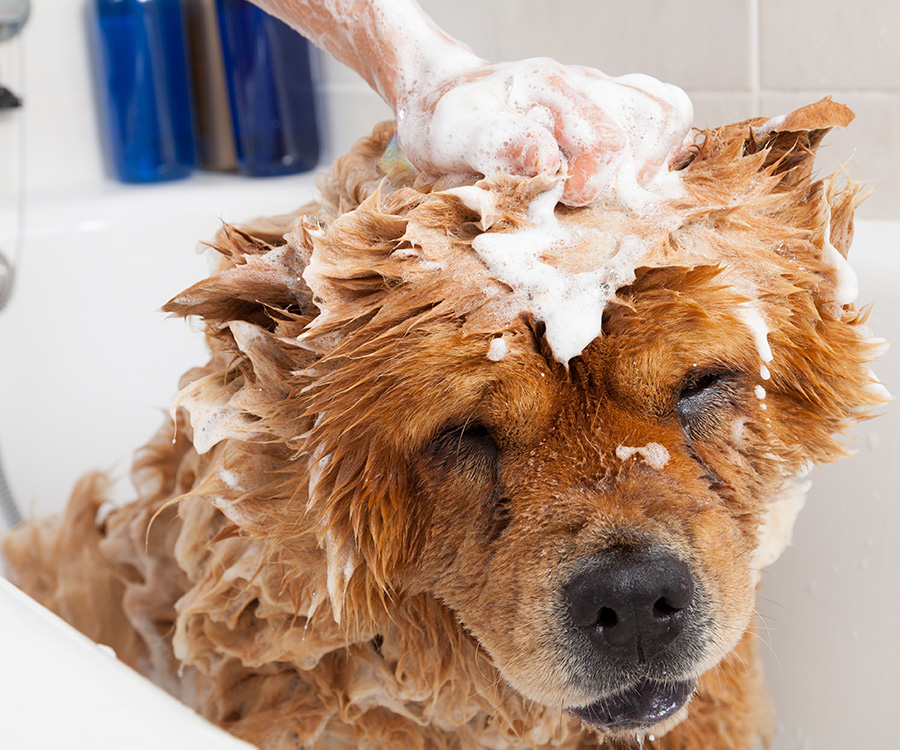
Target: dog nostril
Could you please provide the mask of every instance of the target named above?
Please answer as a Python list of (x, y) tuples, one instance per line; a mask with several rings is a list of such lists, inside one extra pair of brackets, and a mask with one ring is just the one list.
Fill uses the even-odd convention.
[(654, 604), (652, 612), (654, 617), (657, 619), (665, 619), (681, 611), (684, 608), (675, 606), (665, 598), (659, 598)]
[(613, 628), (618, 624), (619, 619), (615, 611), (607, 607), (602, 607), (600, 610), (597, 622), (597, 626), (601, 628)]

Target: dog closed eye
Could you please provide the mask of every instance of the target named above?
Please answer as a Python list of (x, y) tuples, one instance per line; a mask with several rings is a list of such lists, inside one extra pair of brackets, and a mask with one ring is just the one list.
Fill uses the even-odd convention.
[(727, 411), (735, 406), (740, 388), (739, 376), (730, 370), (708, 370), (690, 374), (683, 382), (680, 388), (675, 409), (682, 426), (691, 438), (711, 437), (716, 430), (724, 424)]
[(511, 521), (510, 499), (502, 493), (499, 477), (500, 450), (490, 430), (483, 423), (469, 422), (463, 425), (454, 424), (439, 431), (427, 446), (426, 453), (432, 462), (438, 463), (440, 472), (430, 472), (431, 476), (444, 484), (445, 491), (451, 488), (473, 501), (473, 510), (479, 519), (475, 525), (485, 543), (495, 543)]
[(497, 469), (499, 450), (496, 441), (488, 428), (479, 422), (469, 422), (462, 425), (451, 425), (438, 432), (428, 445), (428, 453), (442, 464), (445, 469), (460, 469), (481, 476), (487, 472), (494, 476)]

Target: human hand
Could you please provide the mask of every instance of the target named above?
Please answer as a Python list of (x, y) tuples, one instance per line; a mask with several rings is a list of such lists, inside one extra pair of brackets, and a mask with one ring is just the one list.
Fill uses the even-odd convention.
[(399, 138), (406, 156), (420, 169), (431, 174), (483, 174), (487, 176), (503, 172), (532, 176), (539, 174), (556, 175), (566, 180), (562, 201), (572, 207), (596, 202), (614, 190), (652, 190), (689, 145), (693, 111), (688, 97), (680, 89), (639, 74), (612, 78), (587, 67), (565, 66), (545, 57), (510, 63), (490, 64), (479, 61), (467, 72), (457, 74), (432, 86), (422, 86), (397, 104)]

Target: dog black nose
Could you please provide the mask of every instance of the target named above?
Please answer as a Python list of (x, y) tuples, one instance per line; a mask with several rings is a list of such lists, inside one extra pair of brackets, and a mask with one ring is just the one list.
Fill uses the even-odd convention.
[(694, 598), (694, 588), (689, 568), (684, 562), (665, 552), (619, 546), (592, 559), (584, 570), (574, 577), (565, 590), (568, 611), (574, 625), (586, 629), (595, 648), (602, 654), (625, 660), (644, 662), (659, 653), (677, 638), (683, 629), (685, 612)]

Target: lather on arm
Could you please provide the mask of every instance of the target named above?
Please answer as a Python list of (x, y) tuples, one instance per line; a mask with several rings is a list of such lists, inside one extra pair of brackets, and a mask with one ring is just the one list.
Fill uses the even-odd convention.
[(601, 198), (620, 171), (623, 153), (633, 158), (634, 180), (646, 186), (680, 151), (691, 125), (690, 103), (680, 90), (641, 75), (612, 79), (591, 68), (562, 65), (544, 57), (496, 65), (479, 58), (467, 46), (443, 33), (413, 0), (252, 0), (257, 5), (283, 20), (324, 50), (360, 74), (396, 113), (401, 144), (408, 158), (420, 169), (434, 175), (465, 173), (563, 174), (567, 179), (562, 201), (571, 205), (585, 205)]

